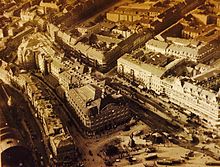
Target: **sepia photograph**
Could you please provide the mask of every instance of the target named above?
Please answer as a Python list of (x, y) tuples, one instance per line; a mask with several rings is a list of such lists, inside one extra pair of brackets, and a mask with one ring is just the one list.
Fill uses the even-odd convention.
[(220, 167), (220, 0), (0, 0), (0, 167), (167, 167), (171, 166), (182, 167)]

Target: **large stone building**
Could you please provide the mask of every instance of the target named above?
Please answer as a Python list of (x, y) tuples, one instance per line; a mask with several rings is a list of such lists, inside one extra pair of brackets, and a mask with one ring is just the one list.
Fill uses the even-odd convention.
[(67, 95), (67, 99), (72, 107), (74, 108), (74, 113), (78, 118), (83, 126), (83, 130), (89, 135), (91, 135), (103, 133), (108, 129), (110, 128), (114, 128), (118, 125), (125, 122), (129, 119), (130, 115), (129, 114), (129, 110), (124, 103), (121, 98), (121, 95), (117, 95), (116, 93), (111, 93), (107, 91), (111, 91), (111, 88), (108, 88), (110, 90), (105, 90), (106, 88), (96, 85), (88, 84), (90, 85), (86, 85), (79, 88), (75, 88), (68, 91)]
[[(137, 58), (132, 57), (131, 55), (126, 54), (118, 60), (117, 70), (119, 74), (136, 82), (140, 84), (144, 88), (154, 91), (158, 96), (166, 96), (169, 100), (169, 101), (182, 107), (186, 110), (198, 115), (202, 118), (207, 121), (210, 126), (219, 127), (220, 125), (220, 100), (220, 94), (218, 89), (214, 91), (200, 85), (196, 82), (189, 79), (185, 79), (185, 80), (175, 76), (172, 76), (172, 72), (177, 71), (178, 65), (182, 70), (181, 64), (184, 63), (184, 59), (174, 60), (173, 62), (169, 63), (162, 67), (158, 65), (149, 64), (142, 60)], [(211, 78), (217, 74), (213, 72), (210, 72), (209, 75), (206, 75), (207, 78)], [(215, 72), (219, 72), (215, 70)], [(202, 77), (203, 79), (206, 77)]]
[(214, 50), (213, 46), (209, 43), (202, 42), (195, 40), (186, 39), (180, 38), (169, 37), (168, 36), (167, 41), (161, 41), (153, 39), (149, 40), (146, 44), (146, 49), (148, 49), (152, 51), (157, 52), (170, 56), (174, 56), (180, 58), (185, 58), (196, 62), (210, 55)]
[(146, 1), (142, 3), (131, 3), (125, 6), (121, 6), (116, 9), (110, 11), (106, 13), (106, 17), (109, 21), (116, 22), (124, 22), (122, 21), (129, 22), (139, 22), (144, 23), (145, 18), (149, 18), (153, 21), (155, 21), (159, 15), (160, 15), (170, 8), (173, 5), (175, 5), (174, 1), (169, 4), (170, 3), (160, 1), (150, 0), (151, 1)]
[(67, 30), (63, 30), (59, 28), (54, 24), (48, 23), (46, 27), (47, 31), (52, 39), (63, 46), (68, 50), (72, 52), (74, 57), (80, 58), (84, 62), (101, 70), (105, 71), (111, 68), (116, 62), (118, 58), (126, 52), (128, 52), (135, 48), (137, 48), (145, 43), (152, 35), (152, 33), (148, 31), (146, 32), (135, 33), (127, 32), (123, 32), (114, 28), (113, 32), (113, 27), (109, 28), (109, 24), (101, 23), (94, 26), (84, 27), (78, 27), (78, 36), (76, 36)]

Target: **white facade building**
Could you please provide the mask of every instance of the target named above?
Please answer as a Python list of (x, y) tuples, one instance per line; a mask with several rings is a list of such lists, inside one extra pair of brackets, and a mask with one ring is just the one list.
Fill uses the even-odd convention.
[(149, 40), (145, 45), (146, 49), (148, 49), (155, 52), (158, 52), (165, 55), (171, 56), (175, 56), (179, 58), (184, 58), (188, 59), (192, 61), (197, 61), (207, 56), (213, 52), (214, 48), (209, 44), (202, 43), (198, 41), (187, 39), (173, 38), (169, 37), (171, 38), (167, 38), (167, 41), (161, 41), (153, 39)]
[(206, 120), (211, 125), (216, 127), (220, 127), (220, 98), (219, 93), (215, 93), (211, 91), (206, 90), (203, 88), (187, 81), (182, 81), (178, 78), (174, 77), (170, 77), (162, 79), (161, 76), (166, 72), (166, 68), (161, 68), (150, 64), (146, 64), (137, 60), (133, 58), (127, 54), (123, 55), (118, 61), (117, 66), (117, 72), (126, 77), (132, 77), (134, 80), (139, 82), (143, 87), (153, 91), (159, 95), (166, 95), (171, 102), (178, 105), (195, 114)]

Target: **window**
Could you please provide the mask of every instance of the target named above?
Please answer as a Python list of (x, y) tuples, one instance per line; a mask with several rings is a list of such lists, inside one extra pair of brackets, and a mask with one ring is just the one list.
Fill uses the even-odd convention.
[(12, 143), (11, 139), (10, 141), (7, 141), (7, 144), (11, 144)]

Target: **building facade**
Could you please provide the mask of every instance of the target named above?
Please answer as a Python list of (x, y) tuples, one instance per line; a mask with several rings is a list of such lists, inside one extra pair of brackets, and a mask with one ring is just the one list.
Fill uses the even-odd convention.
[(57, 100), (47, 88), (40, 82), (38, 78), (31, 76), (27, 74), (23, 74), (15, 78), (17, 80), (22, 80), (26, 82), (21, 82), (21, 85), (18, 85), (23, 89), (24, 89), (31, 103), (35, 109), (35, 115), (39, 120), (43, 128), (43, 132), (48, 139), (49, 145), (50, 150), (52, 154), (51, 160), (56, 166), (71, 165), (76, 164), (79, 159), (79, 151), (72, 137), (66, 130), (59, 116), (61, 114), (65, 111), (64, 110)]
[(198, 61), (210, 55), (214, 50), (213, 46), (211, 44), (207, 43), (203, 43), (199, 41), (193, 40), (184, 39), (180, 38), (167, 38), (167, 41), (161, 41), (153, 39), (149, 40), (145, 45), (146, 49), (148, 49), (152, 51), (157, 52), (170, 56), (174, 56), (180, 58), (185, 58), (189, 60), (197, 62)]
[(115, 95), (113, 96), (105, 93), (103, 89), (97, 88), (96, 86), (92, 85), (85, 85), (85, 86), (78, 88), (71, 89), (67, 94), (67, 99), (72, 107), (73, 107), (75, 113), (84, 127), (84, 129), (88, 135), (92, 135), (97, 134), (104, 133), (104, 131), (111, 128), (115, 128), (118, 125), (125, 122), (126, 121), (130, 118), (129, 111), (125, 104), (122, 104), (122, 101), (119, 99), (120, 95), (118, 96)]
[(220, 127), (220, 109), (219, 92), (214, 92), (210, 90), (207, 90), (191, 81), (185, 81), (180, 79), (176, 77), (167, 77), (161, 78), (165, 74), (167, 69), (154, 66), (150, 64), (146, 64), (132, 58), (128, 55), (124, 55), (118, 60), (117, 69), (118, 73), (123, 76), (130, 79), (132, 77), (134, 81), (135, 81), (144, 87), (155, 92), (158, 95), (167, 96), (170, 101), (171, 102), (182, 107), (187, 110), (199, 116), (204, 119), (208, 122), (210, 126), (216, 127)]

